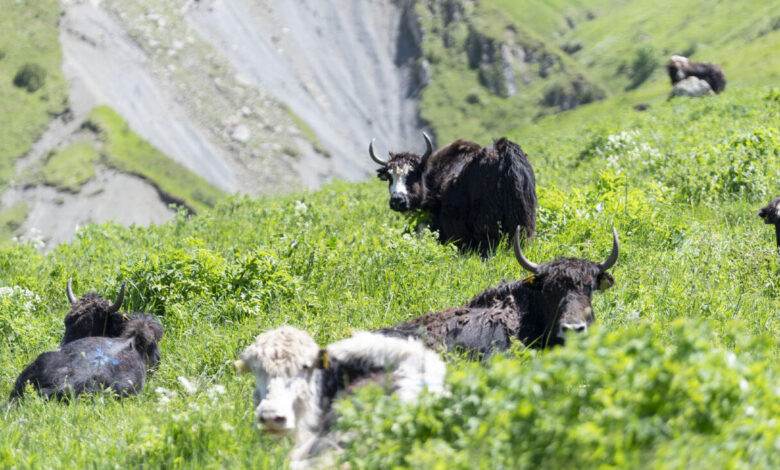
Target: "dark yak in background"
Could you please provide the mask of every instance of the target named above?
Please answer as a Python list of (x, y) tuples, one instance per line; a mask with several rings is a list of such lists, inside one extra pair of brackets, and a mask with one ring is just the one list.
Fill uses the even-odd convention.
[(520, 250), (519, 227), (514, 238), (515, 255), (521, 266), (534, 274), (519, 281), (505, 282), (495, 287), (487, 289), (473, 298), (466, 306), (426, 315), (396, 326), (377, 330), (381, 334), (404, 337), (410, 336), (422, 338), (429, 347), (439, 350), (460, 350), (474, 357), (485, 357), (496, 351), (504, 351), (510, 346), (512, 337), (531, 347), (541, 347), (564, 344), (566, 331), (584, 332), (594, 321), (591, 299), (594, 291), (607, 289), (614, 285), (614, 278), (606, 272), (616, 263), (619, 252), (617, 233), (613, 228), (613, 246), (611, 254), (604, 262), (599, 263), (577, 258), (561, 258), (539, 265), (528, 261)]
[(722, 69), (719, 65), (701, 62), (691, 62), (688, 58), (677, 55), (673, 55), (668, 62), (666, 66), (672, 85), (674, 85), (684, 79), (692, 76), (706, 81), (714, 93), (719, 93), (725, 89), (726, 81), (724, 73)]
[(119, 337), (130, 317), (125, 314), (117, 313), (122, 304), (127, 284), (123, 283), (116, 301), (112, 303), (93, 292), (89, 292), (77, 300), (72, 292), (72, 279), (68, 279), (66, 293), (71, 306), (64, 319), (65, 331), (61, 346), (81, 338), (97, 336), (108, 337)]
[(85, 393), (92, 393), (109, 390), (121, 397), (139, 394), (145, 386), (148, 368), (154, 367), (159, 363), (160, 355), (158, 344), (163, 335), (163, 328), (159, 321), (147, 314), (128, 320), (119, 338), (88, 337), (69, 342), (57, 350), (42, 353), (18, 376), (10, 396), (11, 401), (22, 397), (27, 384), (31, 384), (38, 394), (47, 398), (67, 399)]
[(776, 197), (766, 206), (760, 209), (758, 213), (759, 217), (763, 219), (765, 224), (772, 224), (775, 226), (777, 246), (780, 248), (780, 197)]
[(377, 172), (379, 178), (389, 182), (391, 209), (400, 212), (423, 210), (431, 215), (431, 230), (438, 231), (441, 242), (452, 241), (460, 248), (471, 248), (484, 253), (498, 244), (501, 233), (510, 233), (518, 226), (524, 228), (527, 239), (533, 237), (535, 231), (537, 202), (534, 171), (521, 147), (503, 137), (489, 147), (482, 147), (475, 143), (458, 140), (434, 152), (429, 137), (424, 133), (427, 149), (423, 156), (410, 153), (392, 153), (386, 162), (375, 155), (372, 141), (369, 147), (370, 158), (382, 166)]

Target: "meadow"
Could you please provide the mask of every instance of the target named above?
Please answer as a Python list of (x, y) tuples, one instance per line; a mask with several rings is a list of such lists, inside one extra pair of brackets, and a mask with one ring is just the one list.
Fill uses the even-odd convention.
[[(613, 288), (593, 296), (597, 322), (587, 334), (551, 351), (526, 351), (519, 344), (512, 352), (481, 365), (455, 359), (449, 370), (450, 396), (405, 407), (370, 388), (339, 405), (344, 416), (338, 424), (357, 433), (341, 457), (355, 468), (525, 468), (539, 465), (614, 468), (776, 468), (780, 463), (780, 393), (778, 283), (780, 263), (773, 232), (755, 214), (777, 192), (780, 94), (775, 88), (732, 90), (713, 98), (659, 103), (643, 114), (631, 111), (577, 127), (551, 128), (531, 136), (510, 133), (528, 152), (539, 180), (538, 235), (525, 254), (537, 263), (566, 255), (600, 260), (609, 252), (611, 227), (617, 227), (622, 246)], [(230, 363), (260, 332), (288, 323), (310, 332), (320, 344), (462, 303), (486, 287), (526, 275), (504, 246), (488, 259), (438, 243), (429, 231), (417, 236), (413, 220), (389, 211), (385, 183), (374, 180), (360, 184), (334, 183), (316, 191), (271, 198), (230, 197), (193, 217), (182, 210), (172, 223), (146, 228), (109, 224), (83, 226), (74, 241), (41, 255), (31, 245), (14, 245), (0, 250), (0, 396), (7, 396), (19, 371), (40, 352), (56, 348), (63, 331), (62, 318), (68, 307), (64, 284), (73, 276), (76, 295), (92, 289), (113, 299), (122, 280), (129, 282), (124, 309), (155, 313), (165, 325), (161, 364), (139, 397), (119, 401), (107, 396), (81, 399), (67, 406), (30, 396), (20, 405), (0, 408), (0, 468), (25, 468), (141, 466), (147, 468), (283, 468), (291, 442), (262, 435), (253, 423), (252, 377), (235, 375)]]

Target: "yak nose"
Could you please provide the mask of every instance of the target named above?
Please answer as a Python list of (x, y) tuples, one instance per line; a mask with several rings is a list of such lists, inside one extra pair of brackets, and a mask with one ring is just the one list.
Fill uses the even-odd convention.
[(269, 425), (273, 427), (281, 428), (285, 426), (286, 422), (286, 418), (284, 416), (273, 413), (262, 413), (258, 418), (260, 422), (265, 425)]
[(587, 326), (585, 322), (577, 322), (575, 323), (562, 323), (560, 328), (564, 331), (573, 331), (578, 333), (587, 331)]
[(408, 203), (405, 197), (393, 195), (390, 199), (390, 205), (391, 209), (398, 211), (406, 210), (408, 207)]

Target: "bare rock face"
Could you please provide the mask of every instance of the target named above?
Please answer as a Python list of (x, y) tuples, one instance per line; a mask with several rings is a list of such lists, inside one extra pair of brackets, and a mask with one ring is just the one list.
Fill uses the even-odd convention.
[(680, 81), (675, 84), (672, 91), (672, 96), (677, 96), (700, 97), (714, 94), (714, 93), (708, 82), (697, 77), (691, 76)]

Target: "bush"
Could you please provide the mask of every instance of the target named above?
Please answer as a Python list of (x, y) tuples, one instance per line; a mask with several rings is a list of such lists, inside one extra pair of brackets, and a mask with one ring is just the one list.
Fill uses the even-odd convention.
[(28, 92), (32, 93), (41, 88), (44, 84), (46, 76), (46, 71), (40, 65), (33, 63), (27, 63), (20, 68), (15, 76), (13, 81), (14, 85), (20, 88), (26, 88)]
[(634, 58), (629, 67), (628, 74), (630, 82), (625, 90), (632, 90), (638, 87), (649, 78), (658, 66), (658, 61), (655, 55), (655, 52), (652, 47), (647, 46), (639, 49), (635, 52)]
[[(472, 468), (479, 461), (478, 468), (662, 468), (706, 467), (705, 462), (720, 468), (778, 468), (780, 456), (776, 448), (780, 425), (776, 385), (780, 378), (773, 356), (771, 340), (744, 340), (739, 326), (733, 336), (720, 338), (701, 320), (675, 322), (666, 332), (647, 324), (637, 325), (632, 332), (609, 332), (603, 329), (546, 353), (496, 357), (485, 366), (473, 363), (449, 370), (449, 395), (438, 400), (428, 397), (416, 406), (404, 406), (374, 390), (361, 391), (356, 399), (340, 402), (340, 427), (354, 434), (342, 459), (356, 468)], [(718, 343), (737, 343), (737, 353), (721, 348)]]

